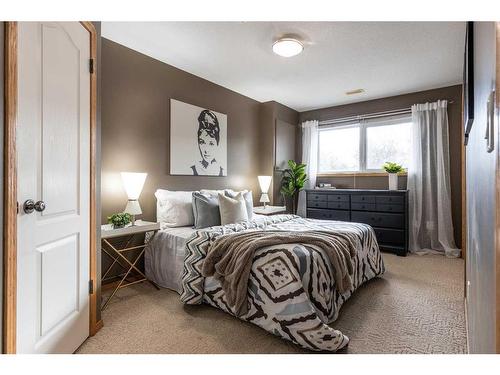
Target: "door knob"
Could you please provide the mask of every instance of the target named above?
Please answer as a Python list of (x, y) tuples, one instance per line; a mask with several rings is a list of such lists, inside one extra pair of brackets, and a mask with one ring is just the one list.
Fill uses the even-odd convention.
[(45, 210), (46, 206), (44, 202), (45, 201), (37, 201), (34, 206), (34, 209), (39, 212), (43, 212)]
[(40, 212), (44, 211), (45, 207), (46, 207), (44, 202), (43, 201), (39, 201), (35, 203), (32, 199), (29, 199), (24, 202), (23, 207), (23, 211), (28, 214), (30, 214), (35, 210), (39, 212)]
[(32, 213), (34, 210), (35, 202), (31, 199), (29, 199), (25, 201), (23, 205), (23, 211), (28, 214)]

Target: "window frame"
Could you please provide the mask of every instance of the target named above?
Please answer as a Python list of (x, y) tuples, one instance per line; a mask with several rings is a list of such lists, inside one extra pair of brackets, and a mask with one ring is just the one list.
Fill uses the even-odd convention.
[[(319, 126), (318, 135), (317, 176), (326, 175), (358, 175), (363, 174), (370, 175), (387, 174), (382, 168), (378, 169), (367, 169), (367, 151), (368, 147), (367, 138), (367, 129), (376, 127), (410, 123), (411, 127), (411, 115), (396, 116), (384, 117), (371, 120), (362, 119), (344, 124), (344, 123)], [(352, 128), (354, 127), (358, 127), (360, 132), (359, 137), (359, 170), (343, 171), (337, 171), (333, 170), (325, 171), (320, 171), (320, 159), (321, 151), (319, 139), (323, 131)], [(407, 174), (404, 171), (402, 175)]]

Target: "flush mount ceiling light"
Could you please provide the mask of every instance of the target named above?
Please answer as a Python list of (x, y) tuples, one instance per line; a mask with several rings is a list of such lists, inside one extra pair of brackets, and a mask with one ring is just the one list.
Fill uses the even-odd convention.
[(296, 39), (290, 38), (282, 38), (273, 43), (272, 49), (274, 53), (284, 57), (291, 57), (300, 54), (304, 48), (302, 43)]

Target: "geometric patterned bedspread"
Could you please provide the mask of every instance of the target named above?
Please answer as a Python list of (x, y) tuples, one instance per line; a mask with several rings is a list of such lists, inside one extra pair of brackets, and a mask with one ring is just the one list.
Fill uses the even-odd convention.
[(201, 266), (208, 247), (220, 235), (252, 230), (267, 230), (300, 231), (317, 230), (348, 233), (355, 238), (356, 254), (353, 260), (354, 269), (353, 287), (342, 295), (336, 290), (332, 267), (326, 254), (319, 248), (297, 244), (287, 244), (267, 246), (256, 251), (251, 270), (248, 286), (248, 313), (238, 318), (252, 323), (270, 332), (305, 348), (315, 351), (336, 351), (346, 346), (349, 341), (348, 337), (328, 325), (337, 319), (341, 307), (357, 288), (365, 282), (384, 273), (385, 269), (373, 229), (368, 225), (358, 223), (307, 219), (292, 215), (274, 215), (258, 221), (227, 225), (196, 231), (186, 244), (186, 254), (182, 279), (182, 288), (181, 301), (186, 304), (196, 304), (207, 303), (237, 317), (227, 303), (220, 283), (212, 277), (204, 278), (201, 274)]

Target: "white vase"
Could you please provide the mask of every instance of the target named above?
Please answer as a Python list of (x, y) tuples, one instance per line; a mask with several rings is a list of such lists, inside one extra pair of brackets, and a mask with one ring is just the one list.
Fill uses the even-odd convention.
[(389, 190), (398, 190), (398, 174), (396, 173), (390, 173), (388, 174), (389, 180)]

